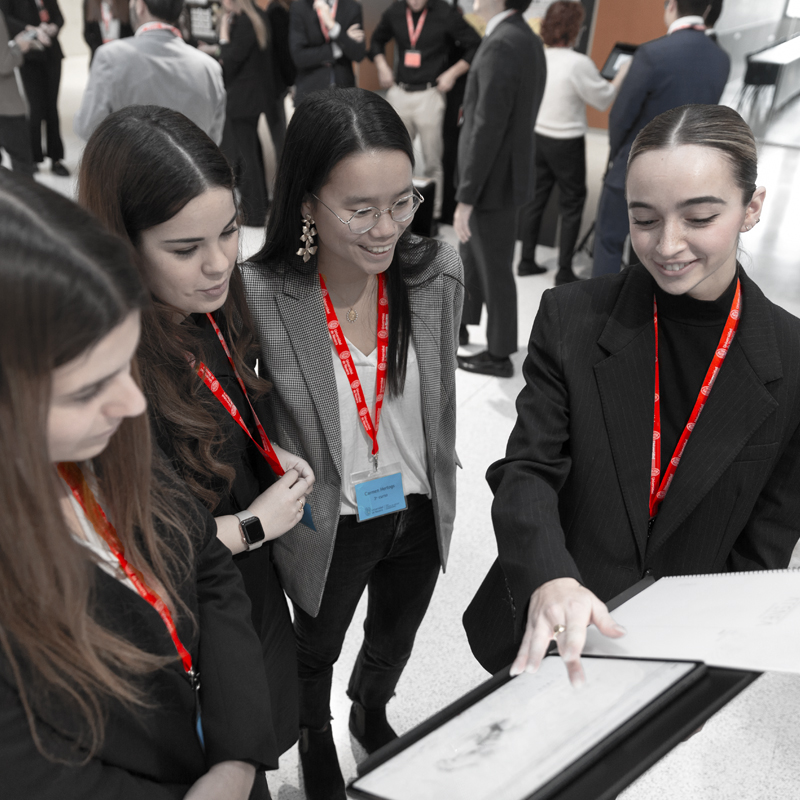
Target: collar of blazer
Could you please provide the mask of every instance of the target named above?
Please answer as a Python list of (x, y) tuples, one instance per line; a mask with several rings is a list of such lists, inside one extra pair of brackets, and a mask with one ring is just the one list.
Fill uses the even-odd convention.
[(605, 422), (621, 488), (638, 548), (643, 561), (664, 543), (711, 489), (758, 428), (777, 407), (777, 402), (765, 385), (783, 376), (771, 304), (740, 267), (744, 313), (734, 341), (704, 410), (693, 432), (648, 541), (648, 501), (652, 427), (654, 372), (654, 336), (652, 310), (652, 280), (644, 267), (638, 266), (629, 270), (598, 343), (609, 355), (594, 366)]

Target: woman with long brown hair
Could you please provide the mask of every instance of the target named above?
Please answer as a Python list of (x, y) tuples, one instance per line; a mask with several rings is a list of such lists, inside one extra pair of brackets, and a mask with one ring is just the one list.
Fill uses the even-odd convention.
[(266, 796), (263, 779), (254, 784), (255, 768), (273, 767), (265, 681), (257, 642), (247, 619), (248, 605), (228, 553), (215, 537), (213, 521), (153, 452), (133, 358), (138, 343), (141, 311), (148, 301), (124, 244), (103, 231), (89, 215), (62, 196), (4, 171), (0, 176), (0, 436), (4, 456), (0, 463), (0, 768), (4, 796), (37, 800), (45, 798), (241, 798)]
[(79, 200), (113, 232), (129, 239), (154, 306), (144, 314), (139, 362), (156, 439), (194, 495), (215, 515), (220, 540), (233, 552), (252, 603), (252, 621), (261, 640), (269, 683), (278, 753), (294, 744), (298, 735), (295, 645), (287, 604), (272, 559), (272, 541), (301, 522), (314, 477), (306, 461), (271, 443), (273, 425), (264, 400), (270, 384), (258, 378), (253, 368), (258, 352), (237, 264), (238, 230), (231, 169), (217, 146), (198, 127), (176, 111), (152, 106), (132, 106), (106, 117), (87, 143), (80, 169)]

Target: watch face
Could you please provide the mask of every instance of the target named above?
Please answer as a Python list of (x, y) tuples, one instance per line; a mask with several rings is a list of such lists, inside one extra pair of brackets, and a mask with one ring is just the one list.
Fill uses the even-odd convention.
[(252, 545), (261, 542), (266, 538), (260, 520), (255, 516), (241, 522), (241, 527), (243, 532), (244, 538), (248, 545)]

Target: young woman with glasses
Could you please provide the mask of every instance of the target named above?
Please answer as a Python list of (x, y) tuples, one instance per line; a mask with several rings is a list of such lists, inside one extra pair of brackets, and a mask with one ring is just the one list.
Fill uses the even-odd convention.
[(319, 92), (300, 104), (288, 128), (265, 245), (250, 264), (241, 265), (246, 293), (261, 345), (261, 366), (274, 386), (270, 396), (282, 446), (307, 457), (317, 478), (310, 502), (317, 531), (299, 525), (275, 544), (275, 556), (286, 590), (294, 604), (300, 680), (301, 758), (308, 798), (344, 798), (344, 788), (330, 726), (331, 673), (359, 599), (367, 586), (369, 601), (363, 645), (350, 679), (350, 730), (369, 753), (396, 737), (384, 711), (405, 665), (448, 551), (455, 508), (455, 356), (463, 290), (461, 261), (451, 247), (406, 231), (421, 200), (412, 183), (413, 151), (405, 126), (389, 104), (373, 92), (350, 89)]

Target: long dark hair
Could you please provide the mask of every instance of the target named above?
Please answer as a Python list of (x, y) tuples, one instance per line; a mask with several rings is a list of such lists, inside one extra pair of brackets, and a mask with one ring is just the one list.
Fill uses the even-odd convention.
[(756, 190), (758, 149), (752, 131), (742, 117), (734, 110), (726, 106), (716, 105), (693, 104), (672, 109), (659, 115), (640, 131), (632, 145), (628, 160), (628, 170), (635, 159), (646, 152), (683, 145), (696, 145), (718, 149), (730, 162), (734, 179), (742, 192), (743, 205), (748, 205)]
[[(93, 133), (83, 154), (79, 176), (78, 201), (96, 215), (109, 230), (128, 239), (136, 249), (142, 232), (174, 217), (193, 199), (212, 187), (233, 190), (234, 180), (231, 168), (215, 142), (181, 113), (157, 106), (130, 106), (108, 116)], [(140, 362), (144, 389), (149, 401), (154, 425), (173, 443), (178, 468), (194, 495), (213, 512), (219, 501), (219, 492), (214, 490), (221, 480), (230, 488), (235, 477), (234, 468), (217, 458), (225, 437), (215, 413), (217, 402), (199, 379), (187, 354), (196, 362), (207, 361), (199, 327), (176, 322), (175, 309), (153, 297), (153, 308), (143, 316)], [(225, 334), (237, 368), (253, 397), (263, 395), (270, 387), (248, 364), (256, 359), (258, 349), (240, 275), (236, 268), (231, 275), (229, 293), (217, 319)]]
[[(65, 198), (25, 178), (0, 169), (0, 440), (3, 444), (0, 477), (0, 645), (10, 665), (34, 741), (41, 752), (50, 757), (37, 733), (36, 712), (54, 698), (75, 709), (83, 721), (78, 744), (91, 755), (102, 743), (105, 700), (111, 698), (134, 705), (153, 701), (144, 696), (138, 677), (163, 666), (166, 660), (141, 650), (94, 619), (92, 555), (70, 535), (59, 501), (62, 489), (49, 455), (46, 432), (53, 369), (82, 355), (148, 300), (124, 242), (106, 233), (90, 215)], [(192, 552), (173, 479), (171, 485), (160, 462), (154, 463), (147, 420), (145, 415), (124, 421), (104, 452), (92, 460), (100, 491), (130, 562), (161, 582), (176, 607), (189, 614), (174, 588), (187, 577)]]
[[(301, 204), (325, 185), (331, 172), (339, 162), (351, 155), (372, 150), (403, 151), (414, 165), (413, 147), (405, 125), (390, 104), (374, 92), (360, 89), (332, 89), (310, 94), (299, 106), (288, 127), (283, 151), (276, 178), (274, 202), (268, 219), (265, 246), (251, 260), (256, 264), (274, 270), (282, 269), (287, 263), (291, 268), (306, 272), (316, 270), (316, 258), (306, 264), (296, 255), (302, 221)], [(411, 328), (411, 312), (404, 277), (425, 268), (435, 256), (438, 246), (436, 242), (414, 236), (407, 230), (398, 242), (392, 262), (386, 273), (389, 302), (389, 322), (388, 385), (390, 394), (397, 395), (403, 390)]]

